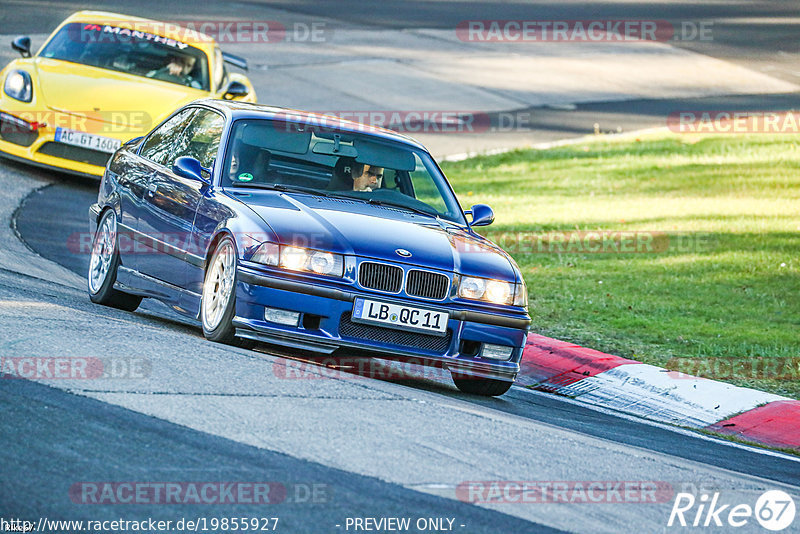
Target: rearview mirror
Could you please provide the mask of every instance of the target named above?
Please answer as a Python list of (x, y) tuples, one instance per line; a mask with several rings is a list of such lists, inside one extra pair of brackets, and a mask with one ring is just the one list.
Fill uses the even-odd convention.
[(202, 172), (205, 170), (197, 159), (189, 156), (181, 156), (175, 160), (172, 167), (172, 171), (177, 175), (184, 178), (196, 180), (206, 184), (211, 182), (203, 177)]
[(494, 219), (494, 214), (492, 209), (488, 205), (482, 204), (477, 204), (465, 213), (472, 215), (472, 221), (469, 226), (487, 226), (493, 223)]
[(339, 145), (337, 149), (336, 144), (325, 141), (317, 141), (312, 148), (312, 152), (316, 154), (321, 154), (333, 156), (342, 156), (355, 158), (358, 154), (355, 148), (350, 145)]
[(234, 80), (229, 83), (227, 87), (223, 96), (224, 99), (229, 100), (236, 98), (243, 97), (248, 95), (250, 91), (244, 83)]
[(20, 53), (24, 57), (31, 57), (31, 42), (30, 37), (26, 36), (19, 36), (13, 40), (11, 44), (12, 48)]

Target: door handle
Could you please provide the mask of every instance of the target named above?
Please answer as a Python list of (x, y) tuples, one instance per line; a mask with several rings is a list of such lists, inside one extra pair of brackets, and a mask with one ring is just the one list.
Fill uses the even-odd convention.
[(149, 197), (153, 197), (157, 191), (158, 187), (157, 184), (151, 182), (148, 186), (148, 193), (147, 193)]

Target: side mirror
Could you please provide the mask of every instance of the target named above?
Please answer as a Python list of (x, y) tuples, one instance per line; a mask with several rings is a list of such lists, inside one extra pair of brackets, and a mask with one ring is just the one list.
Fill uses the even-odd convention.
[(494, 214), (492, 209), (488, 205), (482, 204), (477, 204), (465, 213), (472, 215), (472, 221), (470, 224), (471, 227), (478, 226), (487, 226), (493, 223), (494, 219)]
[(224, 100), (231, 100), (235, 98), (247, 96), (250, 91), (244, 83), (238, 81), (232, 80), (228, 85), (223, 96)]
[(184, 178), (196, 180), (208, 185), (211, 182), (203, 177), (202, 172), (205, 170), (197, 159), (189, 156), (181, 156), (175, 160), (172, 167), (172, 171), (177, 175)]
[(13, 40), (11, 44), (12, 48), (20, 53), (24, 57), (31, 57), (31, 42), (30, 37), (26, 36), (19, 36)]

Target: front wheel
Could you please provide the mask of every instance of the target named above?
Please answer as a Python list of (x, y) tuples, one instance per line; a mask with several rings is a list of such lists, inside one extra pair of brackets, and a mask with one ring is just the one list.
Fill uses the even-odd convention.
[(125, 293), (114, 288), (120, 262), (118, 245), (116, 216), (113, 210), (107, 210), (102, 217), (93, 240), (89, 270), (87, 275), (89, 296), (92, 302), (128, 311), (133, 311), (141, 304), (142, 297)]
[(207, 269), (203, 286), (201, 306), (201, 319), (204, 336), (211, 341), (230, 344), (235, 342), (235, 329), (232, 323), (235, 309), (235, 296), (237, 253), (232, 237), (226, 236), (219, 241), (212, 255)]
[(466, 375), (453, 373), (452, 378), (457, 388), (462, 392), (482, 396), (500, 396), (507, 392), (514, 382), (485, 378), (479, 378)]

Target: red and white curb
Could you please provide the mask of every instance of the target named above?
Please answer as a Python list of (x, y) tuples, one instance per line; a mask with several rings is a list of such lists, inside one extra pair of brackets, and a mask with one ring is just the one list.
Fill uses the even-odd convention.
[(521, 371), (517, 379), (517, 384), (570, 397), (576, 400), (657, 421), (681, 426), (706, 429), (774, 447), (800, 450), (800, 402), (781, 396), (707, 379), (695, 377), (597, 351), (566, 342), (530, 333), (520, 364)]

